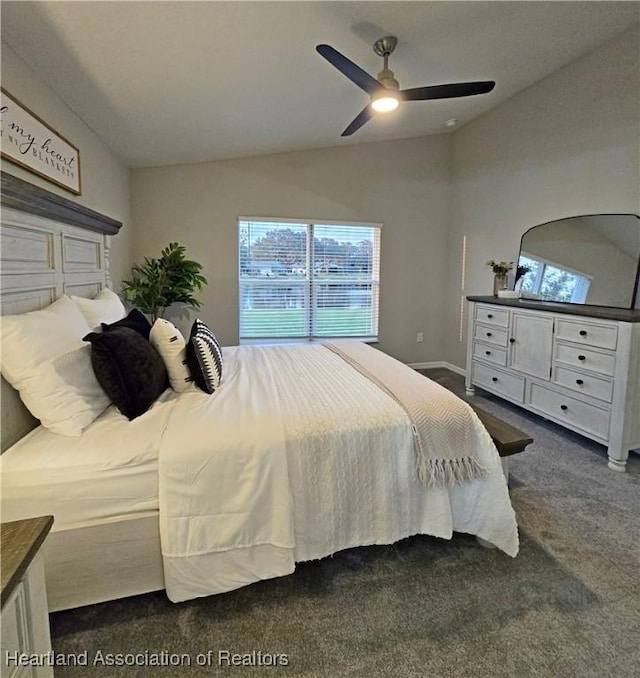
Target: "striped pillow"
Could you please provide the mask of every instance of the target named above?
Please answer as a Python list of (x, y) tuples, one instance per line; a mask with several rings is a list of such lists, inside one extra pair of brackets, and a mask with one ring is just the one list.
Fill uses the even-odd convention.
[(202, 320), (196, 318), (191, 329), (189, 341), (187, 347), (187, 362), (196, 385), (205, 392), (211, 394), (217, 389), (220, 383), (222, 372), (222, 352), (219, 344), (214, 334)]

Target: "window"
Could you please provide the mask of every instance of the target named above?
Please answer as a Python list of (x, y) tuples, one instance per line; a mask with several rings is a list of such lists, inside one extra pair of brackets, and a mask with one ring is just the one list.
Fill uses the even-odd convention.
[(346, 337), (370, 340), (377, 339), (380, 242), (380, 226), (375, 224), (347, 224), (239, 218), (239, 233), (240, 341), (279, 339), (311, 339)]
[(526, 266), (530, 269), (522, 278), (521, 292), (539, 295), (542, 299), (573, 303), (585, 303), (591, 281), (590, 277), (582, 273), (559, 266), (551, 262), (532, 255), (521, 254), (518, 263)]

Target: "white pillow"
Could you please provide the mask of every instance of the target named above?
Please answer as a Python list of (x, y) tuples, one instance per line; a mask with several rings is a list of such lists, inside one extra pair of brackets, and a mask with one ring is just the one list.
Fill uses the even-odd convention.
[(52, 362), (44, 365), (41, 371), (41, 379), (49, 393), (41, 398), (41, 404), (46, 402), (45, 414), (40, 418), (42, 425), (55, 433), (68, 436), (79, 436), (85, 428), (109, 406), (111, 401), (98, 382), (91, 363), (91, 345), (86, 344), (55, 358)]
[(0, 359), (3, 374), (13, 385), (40, 363), (54, 358), (84, 344), (82, 339), (91, 329), (83, 315), (75, 304), (65, 295), (47, 307), (40, 310), (18, 315), (10, 315), (2, 317), (0, 323), (2, 341)]
[(64, 435), (77, 435), (106, 408), (109, 402), (101, 388), (96, 389), (97, 382), (91, 365), (90, 348), (81, 339), (91, 330), (86, 320), (78, 308), (66, 295), (43, 310), (13, 316), (4, 316), (0, 322), (1, 344), (0, 362), (3, 375), (12, 386), (18, 390), (23, 401), (32, 414), (51, 430)]
[(178, 328), (165, 319), (159, 318), (154, 322), (150, 332), (149, 341), (156, 349), (164, 361), (172, 389), (177, 392), (182, 392), (186, 390), (193, 380), (189, 369), (187, 365), (186, 344), (184, 337)]
[(126, 316), (126, 311), (124, 306), (118, 295), (111, 290), (105, 287), (101, 291), (95, 298), (89, 299), (73, 295), (70, 297), (84, 315), (91, 329), (100, 330), (101, 323), (105, 323), (110, 324), (119, 320)]

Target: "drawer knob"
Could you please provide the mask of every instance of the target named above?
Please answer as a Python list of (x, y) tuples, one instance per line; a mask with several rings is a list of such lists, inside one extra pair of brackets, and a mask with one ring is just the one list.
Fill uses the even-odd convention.
[(491, 337), (492, 335), (492, 333), (491, 332), (487, 332), (486, 335), (487, 337)]
[(488, 314), (487, 317), (488, 319), (492, 319), (493, 318), (493, 314)]
[(585, 330), (580, 330), (579, 334), (581, 335), (579, 336), (585, 336), (587, 335), (587, 331)]
[(561, 405), (560, 408), (561, 410), (566, 411), (568, 408), (568, 406), (566, 405)]
[(509, 341), (511, 344), (515, 343), (516, 339), (515, 341), (515, 337), (514, 339), (513, 337), (509, 339)]
[(493, 378), (492, 376), (492, 381), (495, 382), (499, 381), (498, 380), (498, 378), (494, 376)]
[(586, 356), (582, 355), (578, 355), (578, 359), (581, 361), (585, 361), (586, 360)]
[(491, 351), (488, 350), (486, 351), (485, 352), (486, 355), (491, 355)]
[(584, 381), (581, 379), (577, 379), (576, 382), (576, 384), (581, 385), (583, 385)]

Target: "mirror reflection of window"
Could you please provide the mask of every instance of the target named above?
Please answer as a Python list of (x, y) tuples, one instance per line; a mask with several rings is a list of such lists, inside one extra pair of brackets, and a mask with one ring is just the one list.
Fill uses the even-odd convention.
[(529, 271), (522, 277), (523, 281), (520, 289), (523, 293), (540, 299), (557, 301), (569, 303), (585, 303), (591, 282), (591, 277), (583, 273), (565, 268), (553, 263), (522, 253), (519, 259), (519, 264), (528, 267)]

